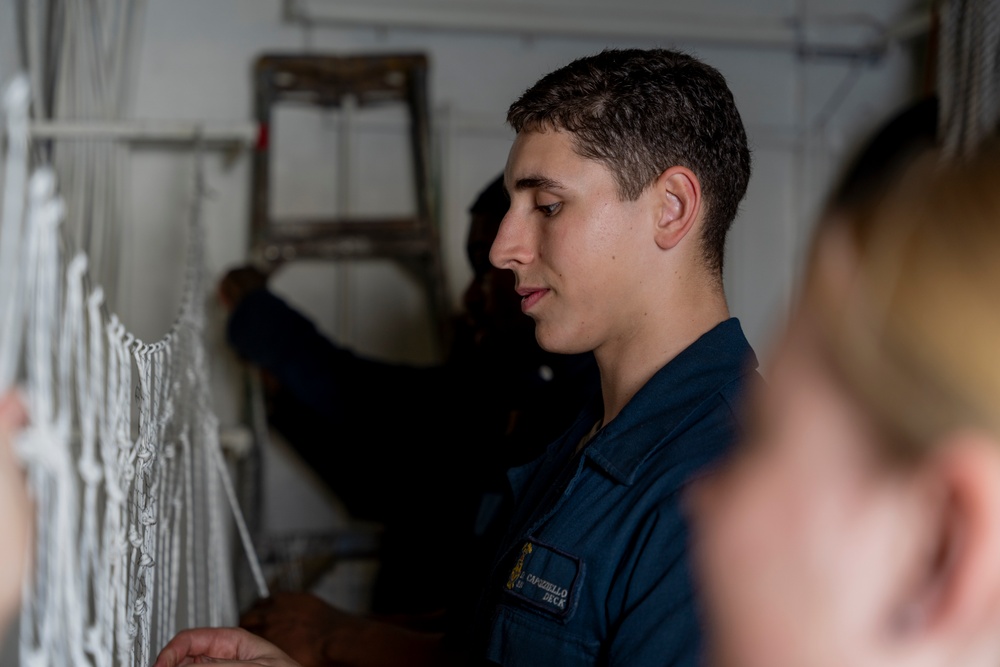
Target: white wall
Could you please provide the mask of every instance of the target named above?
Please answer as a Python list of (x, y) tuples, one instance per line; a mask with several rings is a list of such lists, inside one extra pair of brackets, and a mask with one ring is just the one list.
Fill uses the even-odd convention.
[[(136, 118), (247, 120), (251, 117), (251, 62), (264, 51), (369, 52), (426, 52), (429, 56), (443, 207), (443, 244), (454, 299), (469, 276), (463, 253), (466, 208), (480, 188), (501, 169), (512, 136), (502, 122), (507, 105), (538, 77), (576, 57), (610, 46), (676, 45), (691, 51), (718, 67), (728, 78), (748, 128), (756, 162), (749, 195), (730, 241), (727, 278), (732, 308), (745, 322), (753, 344), (764, 349), (768, 329), (787, 298), (802, 239), (839, 163), (856, 142), (911, 94), (913, 71), (910, 48), (894, 44), (879, 62), (861, 63), (842, 58), (802, 58), (786, 44), (773, 47), (669, 40), (525, 35), (390, 27), (300, 27), (285, 22), (278, 0), (149, 0), (134, 111)], [(176, 219), (190, 190), (190, 161), (185, 153), (143, 149), (135, 154), (136, 227), (126, 254), (129, 294), (121, 309), (141, 334), (152, 335), (168, 326), (177, 283), (175, 262), (181, 245)], [(302, 279), (286, 278), (288, 292), (315, 311), (323, 326), (365, 351), (419, 361), (431, 354), (425, 333), (402, 347), (394, 329), (419, 326), (422, 307), (396, 294), (405, 280), (388, 269), (357, 269), (351, 280), (353, 312), (345, 313), (332, 302), (341, 293), (331, 285), (338, 278), (325, 266), (297, 269)], [(282, 178), (276, 185), (277, 208), (319, 210), (335, 202), (323, 178), (334, 179), (336, 123), (301, 117), (297, 136), (289, 132), (288, 152), (274, 151)], [(213, 275), (243, 258), (246, 240), (249, 162), (245, 154), (229, 167), (217, 159), (209, 160), (209, 178), (214, 194), (205, 207), (209, 228), (208, 262)], [(398, 204), (397, 154), (383, 154), (392, 137), (382, 137), (382, 152), (364, 151), (364, 139), (353, 157), (365, 178), (354, 177), (351, 190), (352, 211), (369, 212), (389, 199)], [(901, 16), (911, 3), (899, 0), (808, 3), (806, 16), (815, 23), (809, 38), (816, 43), (857, 44), (866, 32), (839, 28), (826, 16), (852, 16), (862, 11), (888, 23)], [(718, 0), (699, 7), (699, 15), (716, 16), (720, 26), (793, 17), (796, 3), (771, 0), (737, 3)], [(371, 285), (376, 278), (391, 286), (388, 295)], [(312, 0), (316, 13), (333, 0)], [(680, 3), (660, 3), (668, 13)], [(504, 3), (471, 2), (482, 7)], [(744, 17), (731, 16), (737, 6)], [(420, 292), (406, 288), (408, 298)]]
[[(858, 16), (891, 25), (913, 8), (912, 0), (712, 0), (689, 10), (687, 2), (590, 2), (623, 17), (653, 17), (671, 34), (672, 19), (688, 18), (701, 29), (701, 39), (687, 41), (675, 34), (603, 37), (585, 32), (555, 36), (525, 32), (448, 30), (429, 22), (306, 26), (286, 21), (285, 5), (277, 0), (149, 0), (140, 48), (133, 114), (138, 119), (251, 120), (251, 65), (259, 53), (280, 51), (428, 53), (431, 64), (431, 91), (443, 210), (443, 244), (453, 300), (469, 277), (463, 250), (468, 206), (482, 186), (502, 169), (512, 136), (503, 123), (507, 105), (540, 76), (574, 58), (611, 46), (680, 46), (718, 67), (728, 78), (749, 131), (755, 162), (749, 194), (729, 240), (726, 280), (733, 313), (742, 319), (753, 346), (766, 358), (769, 334), (784, 312), (815, 211), (842, 162), (868, 132), (913, 95), (915, 72), (921, 71), (908, 44), (894, 42), (878, 60), (802, 56), (794, 46), (796, 16), (804, 44), (850, 46), (873, 33), (857, 24)], [(124, 239), (123, 293), (118, 310), (140, 338), (155, 339), (170, 326), (179, 296), (185, 208), (192, 192), (192, 156), (186, 149), (143, 148), (134, 150), (132, 173), (132, 222)], [(417, 362), (433, 359), (431, 338), (417, 286), (392, 265), (373, 263), (339, 270), (322, 264), (292, 265), (277, 278), (276, 288), (311, 313), (324, 329), (364, 353)], [(360, 166), (351, 185), (350, 202), (331, 196), (329, 183), (335, 179), (336, 123), (329, 117), (288, 117), (287, 152), (279, 157), (276, 207), (280, 210), (334, 208), (362, 214), (385, 205), (398, 208), (407, 191), (399, 189), (399, 153), (388, 147), (394, 132), (381, 130), (359, 140), (353, 157)], [(208, 269), (213, 279), (245, 257), (249, 208), (249, 155), (244, 153), (229, 161), (214, 153), (205, 160), (211, 196), (204, 204)], [(238, 421), (238, 374), (221, 336), (221, 317), (208, 294), (210, 349), (214, 352), (217, 408), (225, 425)], [(10, 3), (0, 3), (0, 76), (15, 71)], [(587, 18), (578, 1), (533, 2), (551, 17)], [(498, 0), (456, 0), (440, 4), (460, 9), (518, 11), (521, 6)], [(291, 5), (318, 15), (335, 8), (336, 0), (314, 0)], [(776, 30), (772, 45), (750, 42), (766, 28)], [(436, 5), (429, 1), (398, 0), (408, 11)], [(731, 34), (723, 39), (707, 40), (713, 25)], [(306, 502), (301, 495), (284, 498), (284, 503)], [(320, 524), (336, 520), (316, 510)], [(374, 8), (393, 5), (385, 0), (366, 4)]]

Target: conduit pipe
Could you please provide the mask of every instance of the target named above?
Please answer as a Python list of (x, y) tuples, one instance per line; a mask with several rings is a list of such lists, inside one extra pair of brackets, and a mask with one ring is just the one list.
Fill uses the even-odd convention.
[(453, 31), (472, 31), (535, 36), (647, 38), (714, 43), (725, 46), (791, 50), (803, 56), (877, 58), (891, 42), (911, 39), (927, 32), (930, 26), (930, 11), (916, 12), (888, 27), (869, 16), (857, 14), (846, 16), (812, 16), (807, 23), (795, 17), (714, 16), (674, 13), (651, 7), (599, 5), (524, 4), (444, 0), (286, 0), (284, 12), (286, 21), (309, 25), (361, 25)]
[(138, 143), (202, 143), (207, 146), (216, 145), (252, 145), (259, 141), (259, 128), (256, 122), (236, 121), (202, 122), (158, 120), (99, 122), (81, 121), (34, 121), (29, 124), (29, 134), (34, 139), (73, 140), (106, 139)]

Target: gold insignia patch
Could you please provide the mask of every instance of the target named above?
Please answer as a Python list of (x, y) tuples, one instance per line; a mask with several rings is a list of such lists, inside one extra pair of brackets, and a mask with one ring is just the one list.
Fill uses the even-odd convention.
[(506, 587), (509, 590), (513, 589), (515, 584), (520, 577), (522, 571), (524, 559), (526, 555), (532, 553), (532, 546), (530, 542), (526, 542), (522, 548), (521, 553), (515, 565), (510, 573)]

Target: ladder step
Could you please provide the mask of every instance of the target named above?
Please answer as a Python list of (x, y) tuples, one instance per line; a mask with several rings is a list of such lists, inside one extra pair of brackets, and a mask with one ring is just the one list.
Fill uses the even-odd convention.
[[(427, 294), (427, 304), (437, 328), (440, 353), (446, 351), (451, 314), (439, 237), (437, 200), (431, 178), (430, 115), (427, 87), (428, 58), (422, 53), (336, 55), (309, 53), (261, 54), (254, 66), (255, 116), (262, 133), (253, 157), (250, 233), (250, 255), (266, 265), (301, 259), (347, 260), (365, 258), (396, 258), (406, 268), (416, 272)], [(274, 218), (271, 214), (272, 121), (276, 105), (292, 103), (329, 109), (344, 106), (350, 97), (352, 109), (392, 104), (406, 109), (410, 128), (404, 141), (409, 145), (414, 198), (412, 215), (348, 219), (330, 216)]]

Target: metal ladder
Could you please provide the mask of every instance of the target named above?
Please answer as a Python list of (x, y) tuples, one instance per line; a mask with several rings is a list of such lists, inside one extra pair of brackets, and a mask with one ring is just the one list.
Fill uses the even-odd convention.
[[(253, 260), (267, 267), (296, 259), (328, 259), (389, 258), (407, 268), (421, 283), (437, 334), (438, 352), (443, 354), (449, 334), (450, 310), (440, 243), (437, 202), (431, 180), (430, 120), (427, 89), (428, 61), (424, 54), (330, 56), (311, 54), (266, 54), (259, 57), (254, 66), (255, 112), (260, 137), (253, 156), (250, 252)], [(282, 101), (328, 108), (343, 108), (347, 102), (360, 108), (404, 103), (409, 117), (409, 139), (416, 201), (412, 215), (392, 218), (343, 219), (335, 217), (275, 220), (269, 213), (273, 107)]]
[[(436, 197), (431, 182), (430, 122), (427, 89), (428, 58), (421, 54), (335, 56), (311, 54), (263, 54), (254, 63), (255, 113), (259, 133), (252, 164), (249, 258), (269, 271), (286, 262), (308, 259), (330, 261), (379, 258), (395, 260), (419, 280), (426, 295), (439, 353), (444, 354), (449, 340), (451, 314), (440, 247)], [(285, 101), (322, 108), (367, 107), (404, 103), (409, 121), (409, 142), (416, 199), (412, 216), (344, 219), (334, 216), (303, 219), (277, 219), (270, 213), (274, 106)], [(326, 565), (339, 560), (370, 559), (379, 552), (379, 534), (363, 527), (330, 534), (267, 538), (258, 534), (257, 542), (263, 560), (288, 587), (307, 587)], [(248, 464), (247, 482), (253, 497), (245, 501), (255, 507), (252, 516), (261, 516), (260, 469)], [(259, 381), (255, 388), (251, 378), (249, 394), (260, 393)], [(291, 547), (300, 552), (293, 562), (288, 560)], [(292, 571), (294, 582), (284, 579)]]

